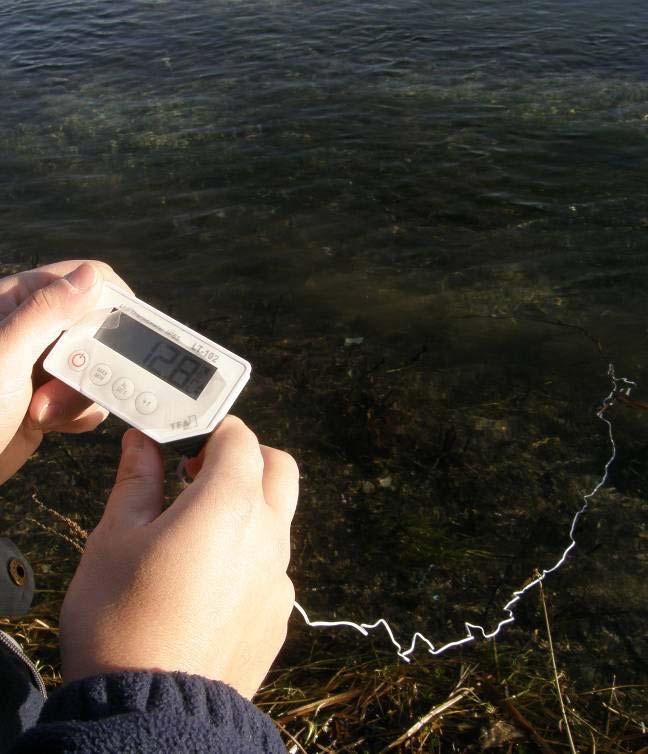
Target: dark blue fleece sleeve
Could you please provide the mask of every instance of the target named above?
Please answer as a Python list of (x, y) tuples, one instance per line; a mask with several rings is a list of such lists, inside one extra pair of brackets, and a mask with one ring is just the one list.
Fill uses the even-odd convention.
[(54, 692), (45, 704), (38, 723), (19, 738), (12, 749), (12, 754), (80, 754), (160, 754), (166, 752), (177, 754), (287, 754), (276, 728), (269, 717), (227, 685), (200, 677), (178, 673), (125, 672), (97, 676), (73, 682)]

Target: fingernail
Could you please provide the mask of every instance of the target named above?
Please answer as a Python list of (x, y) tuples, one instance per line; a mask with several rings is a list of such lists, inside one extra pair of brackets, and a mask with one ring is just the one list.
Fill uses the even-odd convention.
[(42, 427), (53, 424), (63, 416), (63, 407), (60, 403), (52, 402), (43, 406), (39, 412), (37, 418), (38, 425)]
[(96, 283), (97, 273), (93, 265), (86, 263), (82, 263), (81, 265), (66, 275), (65, 278), (74, 288), (81, 292), (86, 292)]

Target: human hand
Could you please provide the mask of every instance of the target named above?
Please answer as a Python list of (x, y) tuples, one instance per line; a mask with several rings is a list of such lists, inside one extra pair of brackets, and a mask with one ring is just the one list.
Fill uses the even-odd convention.
[(212, 435), (201, 459), (190, 468), (196, 479), (162, 512), (164, 474), (158, 446), (133, 428), (125, 433), (117, 478), (102, 519), (89, 538), (81, 562), (65, 596), (60, 619), (63, 674), (65, 682), (96, 674), (127, 670), (181, 671), (223, 681), (250, 698), (257, 690), (285, 639), (287, 621), (294, 602), (294, 589), (286, 571), (290, 554), (289, 528), (298, 497), (298, 471), (294, 460), (287, 453), (260, 445), (252, 432), (238, 419), (228, 415)]
[(104, 279), (130, 290), (108, 265), (98, 261), (86, 262), (72, 260), (49, 265), (0, 279), (0, 409), (0, 484), (18, 470), (41, 443), (44, 433), (52, 430), (76, 433), (93, 429), (107, 416), (107, 412), (58, 380), (50, 377), (38, 365), (43, 354), (62, 332), (92, 309), (98, 300)]

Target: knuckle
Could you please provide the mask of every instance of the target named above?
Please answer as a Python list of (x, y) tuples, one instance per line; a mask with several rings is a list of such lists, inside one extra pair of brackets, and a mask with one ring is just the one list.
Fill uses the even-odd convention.
[(38, 289), (31, 294), (31, 301), (33, 306), (38, 310), (42, 310), (46, 312), (56, 312), (61, 306), (63, 299), (63, 287), (55, 283)]
[(116, 283), (120, 282), (130, 290), (130, 288), (115, 271), (109, 264), (100, 260), (96, 260), (88, 260), (89, 264), (98, 272), (101, 279), (105, 281)]
[(295, 481), (299, 479), (299, 468), (294, 457), (287, 452), (279, 449), (264, 446), (263, 452), (265, 454), (268, 465), (271, 465), (287, 480)]
[(299, 468), (297, 462), (293, 456), (289, 453), (284, 451), (278, 451), (281, 455), (281, 462), (283, 463), (286, 475), (294, 478), (299, 479)]
[(216, 432), (230, 434), (237, 437), (240, 442), (254, 443), (258, 444), (257, 438), (253, 431), (237, 416), (230, 414), (222, 421), (218, 431)]
[(112, 266), (104, 261), (96, 259), (89, 259), (79, 259), (71, 260), (70, 263), (78, 266), (84, 263), (90, 264), (92, 266), (103, 275), (112, 276), (117, 276)]
[(219, 425), (217, 432), (223, 433), (224, 432), (234, 432), (248, 429), (244, 422), (238, 417), (232, 414), (228, 414)]
[(145, 487), (151, 483), (155, 478), (154, 474), (142, 471), (141, 469), (135, 469), (126, 467), (120, 470), (119, 477), (115, 483), (113, 489), (122, 489), (126, 488), (131, 489), (135, 487)]
[(258, 439), (254, 432), (241, 420), (237, 417), (231, 415), (226, 417), (217, 431), (217, 437), (221, 442), (230, 446), (236, 453), (236, 460), (239, 474), (243, 475), (262, 472), (263, 467), (263, 459)]
[(112, 266), (105, 262), (100, 260), (90, 259), (89, 258), (88, 263), (97, 268), (100, 272), (104, 273), (108, 273), (110, 275), (115, 274)]
[(118, 489), (122, 490), (127, 489), (131, 490), (142, 487), (146, 488), (156, 480), (156, 471), (142, 464), (139, 455), (135, 452), (126, 452), (123, 457), (118, 470), (113, 490)]

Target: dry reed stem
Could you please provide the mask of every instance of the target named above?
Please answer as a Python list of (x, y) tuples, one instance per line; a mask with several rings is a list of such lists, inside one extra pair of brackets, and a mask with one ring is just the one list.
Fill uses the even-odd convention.
[(440, 704), (432, 708), (429, 712), (424, 715), (402, 735), (396, 739), (383, 749), (380, 754), (382, 754), (395, 748), (411, 738), (424, 727), (428, 723), (434, 718), (440, 715), (471, 693), (473, 689), (467, 689), (460, 693)]
[(552, 636), (544, 591), (542, 581), (539, 585), (541, 600), (547, 632), (549, 649), (553, 670), (556, 689), (561, 711), (570, 748), (571, 754), (577, 754), (563, 699), (554, 650)]
[(327, 707), (347, 702), (361, 694), (361, 690), (352, 690), (347, 692), (343, 692), (330, 696), (326, 698), (308, 703), (294, 709), (278, 718), (276, 722), (283, 723), (291, 721), (297, 717), (301, 717), (307, 714), (312, 713), (316, 714), (321, 710)]

